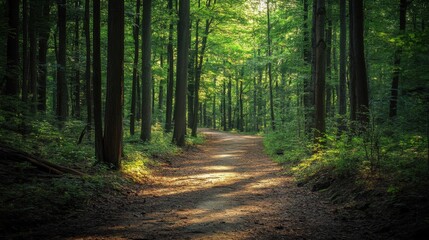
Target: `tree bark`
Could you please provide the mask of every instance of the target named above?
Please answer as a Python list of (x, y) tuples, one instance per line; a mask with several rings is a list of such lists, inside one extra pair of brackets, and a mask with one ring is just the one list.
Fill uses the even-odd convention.
[(19, 36), (19, 0), (7, 0), (8, 14), (8, 27), (7, 50), (7, 64), (5, 78), (5, 86), (3, 90), (3, 94), (11, 96), (18, 97), (19, 91)]
[[(401, 71), (400, 67), (401, 61), (402, 48), (401, 46), (397, 46), (397, 48), (395, 52), (394, 61), (394, 65), (393, 76), (391, 86), (391, 94), (389, 110), (389, 116), (390, 118), (394, 118), (397, 114), (398, 91)], [(408, 4), (408, 0), (400, 0), (399, 13), (399, 31), (400, 35), (405, 33), (406, 25), (406, 13)]]
[(57, 76), (57, 103), (56, 112), (57, 118), (61, 121), (66, 121), (68, 114), (68, 89), (66, 77), (66, 46), (67, 48), (66, 42), (67, 38), (66, 19), (67, 15), (66, 14), (66, 0), (58, 0), (58, 24), (59, 36), (58, 53)]
[(102, 91), (101, 87), (102, 83), (101, 76), (101, 61), (100, 26), (100, 0), (94, 0), (93, 3), (93, 92), (94, 114), (95, 143), (95, 152), (97, 161), (104, 161), (103, 152), (103, 143), (102, 110), (102, 100), (101, 102), (102, 95)]
[(228, 107), (227, 105), (228, 113), (228, 130), (231, 130), (233, 127), (232, 109), (232, 81), (231, 76), (229, 76), (228, 83), (228, 90), (227, 95), (228, 93)]
[[(200, 52), (195, 55), (198, 56), (198, 61), (196, 61), (195, 78), (194, 100), (194, 109), (193, 113), (194, 115), (193, 117), (192, 136), (196, 137), (197, 135), (198, 115), (199, 97), (199, 93), (201, 77), (204, 58), (205, 51), (206, 49), (210, 26), (214, 19), (210, 19), (205, 21), (205, 28), (203, 38), (202, 36), (201, 48)], [(206, 7), (210, 7), (210, 0), (208, 6)], [(198, 52), (198, 48), (196, 51)]]
[(240, 83), (239, 100), (239, 127), (238, 127), (241, 132), (245, 131), (244, 130), (244, 122), (243, 105), (243, 82), (241, 79)]
[(89, 133), (91, 132), (92, 120), (93, 103), (92, 102), (92, 90), (91, 67), (91, 50), (90, 27), (90, 2), (89, 0), (85, 0), (84, 26), (85, 36), (86, 59), (85, 76), (85, 85), (86, 90), (85, 94), (86, 96), (87, 112), (87, 127), (88, 137), (90, 137)]
[(325, 103), (326, 107), (326, 116), (330, 116), (331, 114), (332, 108), (332, 104), (331, 104), (333, 88), (332, 83), (332, 48), (332, 36), (333, 32), (332, 25), (332, 5), (328, 0), (326, 8), (327, 9), (326, 16), (326, 20), (327, 24), (325, 36), (326, 40), (326, 54), (325, 52), (326, 58), (326, 75), (327, 79), (326, 84), (326, 99)]
[[(80, 118), (81, 113), (80, 86), (80, 27), (79, 29), (80, 21), (80, 14), (75, 14), (75, 18), (74, 47), (74, 73), (75, 71), (74, 80), (74, 86), (73, 95), (74, 101), (73, 105), (74, 107), (73, 112), (73, 116), (77, 118)], [(80, 0), (76, 0), (75, 4), (75, 8), (78, 9), (80, 8)]]
[(223, 122), (222, 120), (223, 130), (226, 131), (227, 131), (227, 119), (226, 102), (226, 83), (227, 82), (223, 81), (223, 85), (222, 100), (222, 106), (223, 118), (222, 116)]
[(339, 93), (339, 113), (340, 117), (339, 121), (339, 131), (341, 132), (345, 130), (346, 126), (344, 121), (347, 111), (346, 102), (346, 42), (347, 38), (346, 17), (346, 0), (340, 0), (340, 58)]
[[(160, 119), (158, 120), (162, 122), (162, 116), (161, 114), (163, 109), (164, 95), (164, 81), (162, 80), (159, 81), (158, 92), (158, 108), (157, 106), (158, 112), (157, 117)], [(164, 60), (162, 52), (160, 55), (160, 66), (162, 70), (164, 66)]]
[[(29, 73), (29, 62), (28, 41), (28, 27), (29, 23), (28, 0), (23, 0), (23, 6), (22, 10), (23, 18), (23, 31), (22, 29), (23, 35), (23, 46), (22, 55), (23, 61), (22, 92), (22, 101), (27, 103), (28, 99), (28, 95)], [(15, 0), (11, 0), (9, 1), (13, 1)]]
[(33, 113), (36, 113), (37, 106), (38, 104), (37, 99), (37, 93), (38, 69), (37, 49), (38, 41), (37, 36), (39, 28), (39, 22), (40, 6), (35, 2), (30, 2), (30, 12), (29, 35), (30, 48), (29, 57), (29, 61), (30, 61), (29, 65), (30, 77), (29, 88), (31, 95), (31, 108), (30, 108)]
[(315, 28), (316, 32), (316, 49), (315, 70), (316, 74), (315, 93), (315, 142), (320, 143), (320, 138), (324, 137), (325, 131), (325, 94), (326, 60), (326, 44), (324, 35), (325, 31), (325, 17), (326, 13), (325, 4), (325, 0), (317, 0), (317, 9), (316, 24)]
[[(216, 93), (214, 93), (213, 96), (213, 103), (212, 110), (213, 118), (212, 123), (213, 129), (216, 129), (217, 128), (216, 121), (217, 116), (216, 113)], [(217, 83), (216, 75), (213, 80), (213, 88), (216, 89), (216, 81)]]
[(149, 141), (151, 137), (151, 131), (152, 109), (152, 85), (151, 60), (151, 22), (152, 0), (144, 0), (143, 3), (142, 31), (142, 117), (141, 134), (140, 138), (144, 141)]
[(40, 29), (39, 36), (39, 66), (38, 89), (38, 111), (42, 112), (46, 112), (47, 108), (46, 102), (47, 100), (47, 60), (48, 42), (50, 31), (50, 1), (44, 1), (42, 12), (44, 27)]
[(136, 5), (136, 10), (134, 18), (133, 32), (134, 44), (134, 53), (133, 76), (132, 88), (131, 103), (131, 109), (130, 114), (131, 112), (130, 121), (130, 134), (134, 136), (135, 130), (136, 109), (137, 91), (137, 83), (139, 80), (138, 68), (139, 56), (139, 41), (140, 11), (141, 1), (137, 0)]
[(104, 161), (107, 163), (112, 165), (115, 169), (119, 169), (121, 165), (122, 141), (123, 125), (122, 127), (123, 115), (123, 98), (124, 76), (123, 72), (124, 58), (124, 1), (122, 0), (108, 1), (108, 41), (107, 84), (106, 88), (107, 92), (106, 101), (105, 121), (104, 134)]
[(168, 61), (168, 77), (166, 103), (166, 116), (165, 131), (167, 132), (171, 132), (172, 126), (172, 116), (173, 102), (174, 80), (174, 60), (173, 41), (173, 37), (174, 29), (173, 20), (171, 20), (171, 17), (174, 16), (173, 7), (173, 0), (168, 0), (168, 8), (170, 17), (168, 42), (167, 51), (168, 57), (167, 55)]
[(268, 57), (268, 68), (269, 88), (270, 109), (271, 127), (274, 132), (276, 127), (275, 124), (274, 105), (273, 88), (272, 71), (271, 54), (272, 56), (271, 44), (272, 40), (271, 39), (271, 30), (270, 13), (270, 9), (269, 0), (267, 0), (267, 31)]
[[(304, 94), (303, 98), (304, 112), (304, 120), (305, 134), (310, 135), (314, 126), (313, 116), (314, 100), (314, 93), (313, 89), (314, 85), (313, 73), (314, 71), (313, 62), (312, 51), (314, 51), (314, 33), (312, 30), (311, 37), (311, 42), (309, 34), (310, 35), (308, 27), (308, 17), (309, 7), (308, 0), (304, 0), (304, 32), (303, 30), (304, 36), (304, 42), (303, 51), (304, 61), (307, 66), (311, 66), (311, 70), (310, 75), (304, 77)], [(312, 25), (315, 25), (315, 0), (313, 0), (313, 12)]]
[(356, 119), (360, 124), (364, 131), (369, 123), (369, 106), (368, 85), (368, 81), (367, 76), (365, 59), (364, 52), (364, 40), (363, 36), (364, 28), (363, 26), (364, 22), (363, 6), (363, 2), (359, 0), (351, 0), (353, 3), (353, 46), (354, 58), (355, 72), (356, 82), (355, 86), (356, 98)]
[(354, 4), (353, 0), (349, 0), (349, 70), (350, 74), (349, 85), (350, 110), (350, 119), (352, 122), (356, 121), (356, 108), (357, 110), (356, 103), (356, 87), (355, 62), (354, 47), (354, 42), (355, 40), (353, 36), (354, 29), (353, 20), (354, 11), (353, 10), (353, 4)]
[(178, 36), (178, 52), (176, 84), (176, 96), (174, 118), (175, 122), (174, 127), (173, 138), (173, 142), (179, 146), (185, 146), (186, 122), (186, 101), (187, 79), (188, 57), (190, 37), (189, 25), (190, 13), (190, 0), (180, 0), (179, 3), (180, 4), (179, 9)]

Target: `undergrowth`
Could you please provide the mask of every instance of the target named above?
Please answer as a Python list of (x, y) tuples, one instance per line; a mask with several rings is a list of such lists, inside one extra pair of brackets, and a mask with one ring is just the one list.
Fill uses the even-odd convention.
[(391, 126), (372, 124), (365, 133), (359, 135), (346, 132), (339, 134), (335, 131), (328, 132), (320, 145), (316, 146), (312, 140), (294, 135), (292, 130), (265, 134), (264, 143), (266, 152), (277, 162), (290, 165), (287, 170), (297, 177), (298, 181), (305, 181), (321, 174), (330, 176), (335, 179), (341, 178), (358, 179), (357, 184), (369, 184), (373, 181), (383, 182), (385, 192), (394, 193), (410, 188), (426, 184), (429, 173), (427, 157), (428, 151), (428, 137), (418, 133), (405, 132)]
[[(151, 141), (145, 143), (141, 141), (138, 134), (131, 136), (128, 131), (124, 129), (122, 168), (118, 171), (112, 171), (105, 165), (96, 161), (94, 154), (94, 133), (86, 134), (79, 145), (78, 140), (82, 131), (85, 127), (85, 123), (79, 120), (68, 120), (60, 130), (56, 120), (45, 115), (33, 117), (2, 111), (0, 115), (0, 145), (18, 150), (59, 165), (75, 169), (86, 174), (83, 178), (69, 175), (57, 176), (40, 171), (28, 162), (0, 161), (0, 229), (7, 229), (11, 232), (19, 232), (23, 227), (36, 225), (51, 221), (66, 216), (96, 200), (102, 198), (103, 194), (117, 194), (134, 182), (141, 183), (151, 174), (151, 169), (159, 165), (158, 159), (178, 154), (181, 150), (172, 143), (172, 133), (165, 133), (160, 124), (155, 124), (152, 129), (152, 136)], [(203, 139), (200, 135), (196, 138), (187, 137), (187, 144), (193, 145), (202, 143)], [(135, 133), (140, 133), (138, 128)]]

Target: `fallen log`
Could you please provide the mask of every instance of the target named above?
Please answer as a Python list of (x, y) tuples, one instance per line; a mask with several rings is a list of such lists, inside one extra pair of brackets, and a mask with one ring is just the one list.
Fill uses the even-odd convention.
[(31, 155), (25, 152), (17, 150), (4, 146), (0, 146), (0, 161), (25, 161), (30, 163), (35, 166), (39, 169), (50, 174), (62, 175), (65, 174), (70, 174), (78, 176), (84, 176), (85, 174), (77, 170), (55, 164), (50, 162)]

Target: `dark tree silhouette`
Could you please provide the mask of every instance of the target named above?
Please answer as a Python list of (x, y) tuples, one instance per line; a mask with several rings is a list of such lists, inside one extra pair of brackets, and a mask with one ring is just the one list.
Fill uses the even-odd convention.
[(107, 83), (106, 89), (107, 91), (106, 101), (105, 120), (103, 145), (104, 149), (104, 161), (109, 164), (112, 164), (115, 169), (120, 168), (121, 162), (122, 140), (123, 128), (122, 124), (123, 120), (123, 98), (124, 78), (123, 74), (124, 56), (124, 1), (122, 0), (108, 1), (108, 42)]
[(175, 123), (174, 126), (173, 138), (173, 142), (179, 146), (185, 146), (186, 124), (186, 98), (188, 66), (188, 62), (189, 58), (188, 54), (189, 50), (190, 34), (189, 30), (190, 8), (190, 0), (180, 0), (179, 5), (178, 39), (178, 52), (177, 65), (176, 88), (176, 96), (174, 118)]

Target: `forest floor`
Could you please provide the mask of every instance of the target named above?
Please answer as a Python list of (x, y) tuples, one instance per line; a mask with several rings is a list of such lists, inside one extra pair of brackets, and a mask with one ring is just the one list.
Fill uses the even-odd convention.
[(283, 168), (269, 159), (264, 152), (261, 137), (202, 130), (207, 139), (204, 145), (186, 151), (181, 155), (168, 160), (143, 184), (130, 189), (120, 196), (105, 198), (91, 208), (74, 216), (69, 216), (67, 220), (40, 228), (32, 234), (34, 238), (53, 239), (379, 239), (373, 232), (372, 222), (365, 218), (339, 213), (338, 206), (332, 204), (319, 193), (311, 191), (304, 187), (298, 187), (294, 178), (285, 174)]

